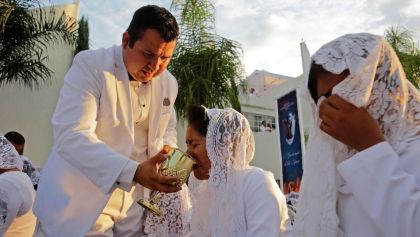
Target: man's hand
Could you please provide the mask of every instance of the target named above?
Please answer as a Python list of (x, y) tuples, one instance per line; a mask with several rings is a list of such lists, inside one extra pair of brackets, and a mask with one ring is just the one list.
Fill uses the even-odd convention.
[(147, 160), (139, 165), (134, 176), (134, 181), (149, 189), (156, 190), (164, 192), (176, 192), (182, 190), (179, 186), (179, 178), (174, 176), (164, 176), (158, 173), (158, 170), (162, 162), (165, 161), (166, 157), (164, 154), (160, 153), (155, 156)]
[(320, 129), (342, 143), (355, 149), (361, 151), (385, 140), (382, 132), (377, 122), (369, 113), (365, 108), (359, 108), (341, 98), (339, 95), (333, 95), (320, 104), (319, 116), (322, 121), (320, 127)]

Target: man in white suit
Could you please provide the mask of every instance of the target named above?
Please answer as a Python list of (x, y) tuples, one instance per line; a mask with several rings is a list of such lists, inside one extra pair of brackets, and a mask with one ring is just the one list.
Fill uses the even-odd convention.
[(158, 153), (164, 145), (176, 146), (176, 119), (173, 105), (177, 95), (178, 86), (174, 77), (166, 70), (176, 45), (179, 31), (176, 19), (166, 9), (156, 6), (145, 6), (136, 11), (130, 24), (122, 39), (122, 45), (104, 49), (85, 51), (78, 54), (66, 76), (52, 120), (54, 128), (54, 144), (41, 178), (34, 209), (46, 236), (67, 236), (71, 237), (86, 236), (139, 236), (141, 232), (143, 209), (136, 203), (139, 199), (148, 197), (151, 189), (167, 192), (179, 191), (178, 178), (161, 176), (157, 172), (158, 166), (166, 158)]

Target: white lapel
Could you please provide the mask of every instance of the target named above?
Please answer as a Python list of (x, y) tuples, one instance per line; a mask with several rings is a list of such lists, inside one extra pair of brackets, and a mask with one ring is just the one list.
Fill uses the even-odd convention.
[(123, 61), (122, 50), (122, 46), (114, 46), (114, 60), (115, 78), (117, 95), (117, 99), (120, 105), (121, 112), (121, 116), (124, 121), (121, 121), (127, 126), (125, 126), (129, 131), (131, 137), (133, 143), (134, 141), (134, 134), (133, 115), (131, 99), (129, 80), (128, 73), (125, 66)]

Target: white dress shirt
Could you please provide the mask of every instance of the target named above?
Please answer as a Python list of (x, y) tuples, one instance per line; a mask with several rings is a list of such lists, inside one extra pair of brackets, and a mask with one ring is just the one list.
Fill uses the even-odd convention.
[(147, 149), (148, 145), (146, 137), (147, 137), (149, 126), (149, 114), (151, 98), (151, 83), (143, 83), (135, 80), (131, 80), (130, 82), (131, 104), (133, 113), (134, 123), (135, 123), (134, 130), (134, 145), (132, 148), (131, 157), (131, 161), (127, 163), (119, 177), (117, 183), (119, 187), (126, 191), (130, 190), (132, 185), (134, 176), (138, 165), (135, 161), (142, 162), (146, 160), (148, 156)]

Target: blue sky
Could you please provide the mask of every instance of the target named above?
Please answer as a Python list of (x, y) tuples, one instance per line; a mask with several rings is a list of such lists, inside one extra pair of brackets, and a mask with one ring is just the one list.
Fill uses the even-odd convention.
[[(287, 0), (215, 0), (216, 12), (216, 30), (218, 34), (241, 43), (244, 53), (243, 61), (247, 75), (251, 74), (256, 69), (289, 76), (299, 76), (302, 72), (299, 43), (305, 41), (311, 54), (323, 44), (337, 37), (347, 33), (366, 32), (382, 35), (389, 26), (398, 24), (412, 31), (416, 39), (420, 41), (420, 1), (415, 0)], [(85, 16), (89, 19), (90, 35), (90, 45), (93, 49), (110, 46), (114, 44), (120, 44), (122, 34), (128, 25), (135, 10), (143, 5), (154, 4), (169, 8), (171, 0), (80, 0), (80, 16)], [(74, 0), (49, 0), (52, 4), (72, 3)]]

